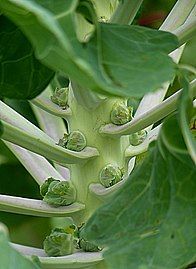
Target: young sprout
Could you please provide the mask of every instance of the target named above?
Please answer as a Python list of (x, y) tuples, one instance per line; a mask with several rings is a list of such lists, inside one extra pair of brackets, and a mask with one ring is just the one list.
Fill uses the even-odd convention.
[(101, 184), (107, 188), (114, 185), (115, 184), (122, 180), (123, 174), (122, 169), (121, 169), (116, 165), (109, 164), (103, 168), (100, 173), (100, 180)]
[(74, 252), (74, 237), (72, 233), (67, 233), (64, 229), (58, 228), (54, 228), (56, 229), (53, 229), (50, 235), (46, 237), (46, 238), (44, 241), (44, 249), (47, 255), (50, 256), (56, 257), (59, 256), (63, 256), (71, 254)]
[(69, 225), (64, 228), (57, 228), (53, 229), (50, 235), (45, 238), (43, 245), (44, 245), (44, 249), (47, 255), (55, 257), (60, 256), (68, 255), (73, 253), (75, 249), (82, 249), (83, 251), (90, 252), (94, 252), (99, 251), (102, 249), (80, 237), (80, 233), (82, 228), (83, 228), (84, 224), (83, 224), (79, 227), (73, 224), (72, 224), (70, 225)]
[(78, 240), (80, 241), (79, 242), (78, 244), (80, 249), (81, 249), (86, 252), (96, 252), (101, 250), (101, 248), (86, 240), (82, 238)]
[(74, 131), (69, 134), (64, 134), (64, 137), (58, 141), (60, 142), (57, 144), (59, 145), (70, 150), (79, 152), (85, 148), (87, 144), (86, 139), (84, 135), (84, 134), (79, 131)]
[(84, 222), (79, 228), (78, 226), (78, 237), (77, 248), (81, 249), (86, 252), (96, 252), (101, 250), (101, 248), (94, 244), (86, 240), (82, 237), (81, 236), (81, 232), (84, 226)]
[(51, 101), (59, 106), (64, 109), (66, 109), (68, 105), (67, 106), (68, 100), (68, 88), (56, 88), (52, 96), (51, 97)]
[(110, 115), (111, 121), (113, 124), (118, 125), (122, 125), (128, 122), (132, 119), (133, 108), (131, 107), (126, 106), (125, 104), (121, 102), (122, 103), (116, 103), (113, 107)]
[(68, 181), (62, 181), (51, 178), (49, 178), (41, 185), (40, 190), (40, 192), (43, 197), (43, 201), (44, 201), (50, 205), (56, 207), (69, 205), (75, 202), (76, 198), (76, 190), (72, 183)]
[(144, 130), (140, 130), (142, 131), (139, 131), (135, 133), (131, 134), (129, 138), (130, 142), (131, 145), (136, 146), (142, 143), (145, 139), (147, 135), (147, 132)]

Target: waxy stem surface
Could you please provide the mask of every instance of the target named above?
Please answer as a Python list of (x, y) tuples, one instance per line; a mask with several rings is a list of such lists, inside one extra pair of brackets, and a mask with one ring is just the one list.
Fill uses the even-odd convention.
[[(78, 213), (74, 216), (76, 223), (86, 222), (92, 213), (101, 205), (101, 201), (95, 195), (90, 192), (89, 187), (90, 183), (100, 183), (99, 178), (99, 174), (103, 167), (110, 163), (118, 166), (126, 171), (126, 163), (124, 155), (125, 150), (129, 144), (128, 136), (114, 138), (101, 136), (99, 132), (99, 128), (103, 125), (110, 122), (110, 113), (114, 104), (121, 101), (122, 103), (122, 99), (118, 98), (110, 98), (103, 101), (97, 108), (89, 110), (82, 106), (77, 103), (76, 98), (74, 98), (73, 93), (70, 89), (69, 104), (72, 111), (72, 116), (68, 120), (69, 132), (77, 130), (81, 131), (85, 136), (87, 141), (87, 145), (93, 146), (97, 148), (100, 154), (99, 156), (91, 160), (84, 164), (75, 164), (71, 165), (71, 179), (77, 190), (77, 201), (85, 204), (85, 210)], [(74, 90), (78, 90), (76, 88)]]

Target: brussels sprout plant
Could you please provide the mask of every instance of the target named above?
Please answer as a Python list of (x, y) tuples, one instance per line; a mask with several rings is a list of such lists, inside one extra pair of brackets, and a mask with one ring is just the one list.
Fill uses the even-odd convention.
[[(0, 269), (12, 268), (21, 269), (61, 269), (65, 268), (112, 269), (178, 269), (187, 268), (196, 261), (196, 241), (195, 237), (196, 217), (196, 202), (195, 198), (196, 184), (196, 152), (195, 129), (196, 114), (195, 103), (196, 90), (195, 69), (192, 65), (179, 64), (184, 49), (195, 33), (196, 25), (196, 0), (177, 0), (172, 9), (158, 30), (138, 25), (137, 17), (143, 6), (142, 0), (0, 0), (0, 54), (1, 58), (0, 73), (0, 138), (27, 170), (39, 186), (41, 199), (36, 199), (0, 194), (0, 211), (33, 216), (49, 217), (55, 219), (61, 217), (61, 227), (54, 227), (43, 242), (43, 249), (10, 242), (8, 231), (4, 224), (0, 224)], [(6, 99), (19, 99), (28, 100), (38, 125), (32, 123), (6, 103)], [(138, 106), (132, 105), (132, 99), (138, 100)], [(0, 182), (5, 179), (1, 175)]]

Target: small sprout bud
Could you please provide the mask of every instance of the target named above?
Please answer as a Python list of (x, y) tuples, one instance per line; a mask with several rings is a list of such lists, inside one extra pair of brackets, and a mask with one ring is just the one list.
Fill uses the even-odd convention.
[(40, 187), (40, 193), (43, 198), (46, 194), (48, 190), (50, 183), (54, 181), (59, 182), (59, 180), (56, 180), (52, 178), (48, 178)]
[(85, 148), (87, 143), (84, 134), (83, 134), (79, 131), (74, 131), (69, 134), (70, 135), (64, 134), (64, 137), (61, 139), (59, 141), (58, 145), (59, 145), (70, 150), (79, 152)]
[(52, 178), (49, 178), (41, 185), (40, 190), (41, 195), (44, 197), (43, 200), (44, 201), (50, 205), (57, 207), (62, 206), (69, 205), (75, 202), (76, 198), (76, 192), (75, 188), (72, 184), (72, 183), (68, 181), (64, 181), (56, 180)]
[(54, 228), (56, 229), (53, 229), (50, 235), (46, 237), (46, 238), (44, 241), (44, 249), (47, 255), (50, 256), (56, 257), (59, 256), (63, 256), (71, 254), (74, 252), (74, 239), (72, 234), (70, 233), (66, 233), (64, 229), (58, 228)]
[(123, 174), (122, 170), (116, 165), (108, 164), (110, 165), (105, 166), (101, 171), (100, 176), (100, 180), (101, 184), (107, 188), (114, 185), (115, 184), (122, 180)]
[(136, 146), (142, 143), (145, 139), (147, 135), (147, 132), (145, 130), (141, 130), (141, 131), (131, 134), (129, 140), (130, 138), (130, 141), (131, 145)]
[(84, 222), (79, 228), (78, 226), (78, 237), (77, 248), (81, 249), (86, 252), (96, 252), (101, 250), (101, 248), (88, 241), (81, 237), (81, 232), (84, 226)]
[(85, 240), (86, 239), (81, 238), (80, 240), (79, 238), (79, 242), (78, 245), (79, 243), (79, 248), (86, 252), (96, 252), (102, 250), (97, 246), (95, 245), (90, 242)]
[(52, 96), (51, 97), (51, 101), (59, 106), (64, 109), (66, 109), (68, 105), (67, 106), (68, 100), (68, 88), (56, 88)]
[(132, 119), (132, 115), (133, 109), (132, 107), (128, 107), (123, 103), (118, 103), (113, 106), (110, 117), (111, 118), (111, 122), (116, 125), (122, 125), (128, 122)]

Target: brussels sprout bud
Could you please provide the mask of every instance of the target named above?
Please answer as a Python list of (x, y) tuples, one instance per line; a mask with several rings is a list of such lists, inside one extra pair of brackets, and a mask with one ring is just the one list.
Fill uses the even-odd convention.
[(88, 241), (81, 237), (81, 232), (84, 226), (84, 222), (79, 228), (78, 226), (78, 231), (77, 235), (78, 237), (77, 248), (81, 249), (86, 252), (96, 252), (101, 250), (101, 248)]
[(131, 145), (136, 146), (142, 143), (145, 139), (147, 135), (147, 132), (145, 130), (141, 130), (141, 131), (131, 134), (129, 140), (130, 138), (130, 141)]
[(43, 200), (44, 201), (50, 205), (54, 206), (55, 207), (63, 206), (72, 204), (76, 199), (76, 192), (75, 188), (72, 184), (72, 183), (68, 181), (64, 181), (56, 180), (52, 178), (50, 178), (46, 180), (40, 188), (40, 192), (43, 197), (44, 197)]
[(66, 109), (68, 101), (68, 88), (56, 88), (52, 96), (51, 97), (51, 101), (64, 109)]
[(67, 255), (73, 253), (74, 249), (73, 235), (68, 233), (66, 233), (64, 229), (56, 228), (54, 229), (53, 229), (50, 235), (46, 237), (46, 238), (44, 241), (44, 249), (46, 253), (48, 256), (52, 256), (54, 257)]
[(122, 180), (123, 174), (121, 169), (116, 165), (109, 164), (102, 169), (100, 173), (100, 180), (101, 184), (107, 188), (108, 187), (112, 186)]
[(96, 252), (101, 250), (102, 249), (88, 241), (84, 240), (86, 239), (81, 238), (80, 240), (79, 238), (79, 244), (78, 242), (79, 246), (79, 249), (80, 247), (83, 251), (88, 252)]
[(123, 103), (118, 103), (113, 106), (110, 117), (111, 118), (111, 122), (116, 125), (122, 125), (128, 122), (132, 119), (132, 115), (133, 109), (132, 107), (128, 107)]
[(59, 180), (56, 180), (52, 178), (48, 178), (40, 187), (40, 193), (42, 196), (43, 198), (45, 196), (48, 190), (50, 183), (54, 181), (59, 182)]
[(61, 139), (59, 141), (58, 145), (59, 145), (70, 150), (79, 152), (85, 148), (87, 143), (86, 140), (85, 136), (79, 131), (74, 131), (69, 134), (70, 135), (64, 134), (64, 137)]

